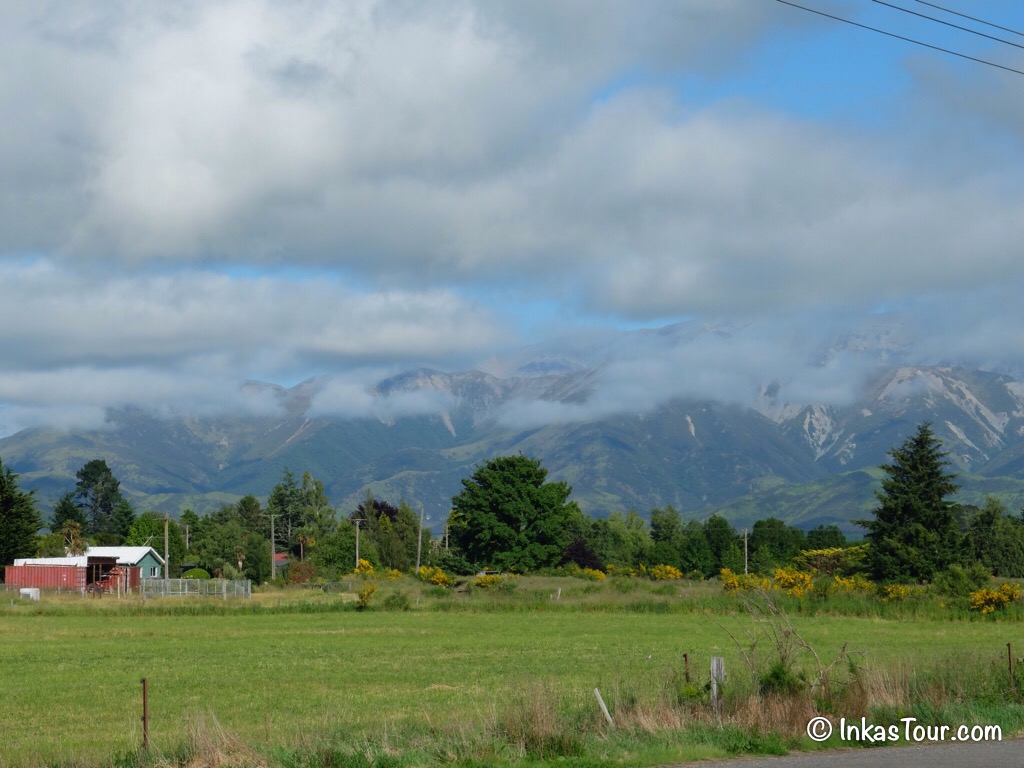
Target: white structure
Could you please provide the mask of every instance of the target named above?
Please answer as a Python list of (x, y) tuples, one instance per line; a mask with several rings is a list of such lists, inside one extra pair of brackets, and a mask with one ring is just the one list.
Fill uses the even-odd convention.
[(117, 565), (140, 567), (140, 576), (144, 578), (163, 578), (165, 564), (164, 559), (151, 546), (101, 546), (97, 547), (89, 547), (83, 555), (59, 557), (33, 558), (16, 558), (14, 565), (52, 565), (86, 567), (90, 557), (99, 558), (116, 558)]

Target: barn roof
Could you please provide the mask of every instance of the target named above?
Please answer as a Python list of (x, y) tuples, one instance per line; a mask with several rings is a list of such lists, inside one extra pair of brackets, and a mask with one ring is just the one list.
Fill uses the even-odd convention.
[(67, 566), (87, 566), (87, 555), (81, 555), (79, 556), (51, 557), (35, 558), (16, 558), (13, 564), (17, 566), (28, 565), (43, 565), (50, 566), (54, 565)]

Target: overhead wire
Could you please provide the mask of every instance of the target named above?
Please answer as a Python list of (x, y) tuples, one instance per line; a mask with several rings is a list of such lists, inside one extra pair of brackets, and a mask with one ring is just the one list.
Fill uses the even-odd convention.
[(937, 9), (949, 14), (963, 18), (1023, 37), (1024, 33), (1008, 27), (1003, 26), (975, 17), (953, 10), (925, 0), (915, 0), (915, 2)]
[(1008, 45), (1024, 50), (1024, 45), (1017, 43), (957, 24), (939, 19), (932, 16), (914, 11), (910, 9), (881, 0), (873, 0), (875, 3), (921, 18), (940, 24)]
[(775, 0), (780, 3), (860, 28), (927, 48), (986, 65), (1019, 75), (1024, 75), (1024, 71), (939, 46), (868, 25), (801, 5), (790, 0)]

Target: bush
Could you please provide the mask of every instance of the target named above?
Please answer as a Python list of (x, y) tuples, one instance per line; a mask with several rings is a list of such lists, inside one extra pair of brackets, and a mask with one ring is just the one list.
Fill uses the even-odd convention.
[(1020, 597), (1021, 589), (1019, 585), (1004, 582), (996, 589), (983, 588), (971, 593), (969, 597), (969, 606), (972, 611), (977, 611), (984, 615), (995, 611), (1004, 609)]
[(186, 571), (182, 574), (182, 578), (187, 579), (210, 579), (211, 575), (206, 570), (196, 567), (198, 568), (193, 568)]
[(903, 601), (909, 596), (911, 591), (909, 586), (904, 584), (882, 584), (878, 586), (878, 592), (881, 599), (886, 602), (899, 602)]
[(451, 579), (439, 566), (421, 565), (416, 576), (422, 581), (437, 586), (446, 588), (451, 587), (453, 583)]
[(762, 694), (774, 694), (784, 696), (789, 696), (804, 690), (807, 686), (807, 679), (797, 675), (781, 660), (777, 660), (767, 671), (759, 677), (759, 689)]
[(371, 580), (367, 580), (363, 584), (358, 594), (356, 606), (358, 610), (364, 610), (369, 608), (371, 599), (376, 590), (376, 582)]
[(291, 563), (288, 568), (286, 574), (286, 581), (290, 584), (302, 584), (311, 582), (315, 580), (317, 576), (317, 570), (315, 564), (308, 560)]
[(673, 566), (665, 564), (659, 564), (648, 570), (649, 577), (654, 580), (675, 580), (682, 579), (683, 575), (679, 569)]
[(481, 589), (491, 589), (496, 588), (504, 582), (505, 582), (505, 577), (501, 574), (479, 574), (474, 581), (474, 586)]
[(385, 610), (394, 611), (407, 611), (411, 609), (411, 603), (407, 594), (402, 591), (397, 591), (387, 595), (382, 602), (382, 606)]
[(811, 573), (794, 569), (776, 568), (773, 575), (773, 587), (781, 590), (796, 597), (800, 597), (809, 592), (813, 589), (813, 582)]
[(956, 598), (966, 598), (973, 592), (980, 590), (989, 584), (991, 577), (991, 572), (980, 563), (976, 562), (967, 568), (954, 564), (936, 576), (934, 583), (936, 590), (943, 595)]
[(447, 573), (458, 575), (473, 575), (480, 570), (462, 556), (454, 552), (448, 551), (443, 553), (434, 561), (434, 565), (440, 568)]

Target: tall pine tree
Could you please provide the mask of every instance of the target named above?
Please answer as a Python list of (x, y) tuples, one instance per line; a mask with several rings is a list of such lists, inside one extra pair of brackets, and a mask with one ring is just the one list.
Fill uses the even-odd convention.
[(954, 505), (948, 498), (958, 489), (954, 474), (945, 471), (948, 465), (940, 441), (933, 433), (929, 423), (925, 423), (899, 447), (890, 450), (891, 463), (880, 466), (886, 475), (882, 481), (882, 490), (875, 493), (880, 504), (874, 511), (874, 519), (857, 521), (868, 530), (865, 537), (870, 545), (866, 559), (875, 580), (893, 582), (930, 581), (940, 572), (958, 560), (960, 536)]
[(17, 485), (18, 476), (0, 462), (0, 565), (13, 564), (15, 558), (35, 556), (37, 545), (37, 534), (41, 524), (41, 518), (36, 508), (32, 493), (20, 490)]

